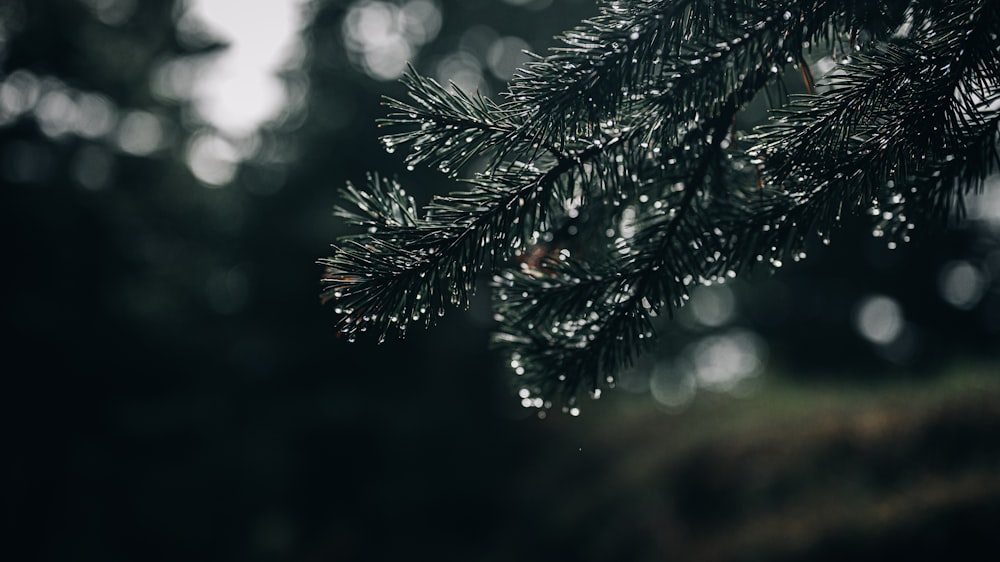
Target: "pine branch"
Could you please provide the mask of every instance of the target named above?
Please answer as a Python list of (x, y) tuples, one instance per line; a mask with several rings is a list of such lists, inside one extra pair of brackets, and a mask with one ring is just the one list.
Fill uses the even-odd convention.
[[(350, 339), (369, 329), (383, 337), (393, 325), (403, 333), (411, 322), (431, 323), (448, 302), (466, 306), (478, 272), (494, 271), (494, 305), (500, 325), (494, 343), (510, 355), (525, 406), (546, 408), (560, 402), (576, 413), (575, 399), (582, 391), (598, 395), (653, 340), (652, 318), (682, 305), (692, 284), (725, 281), (764, 261), (772, 268), (804, 257), (807, 237), (819, 232), (825, 243), (845, 213), (871, 213), (876, 235), (906, 242), (915, 219), (936, 220), (961, 214), (963, 194), (981, 189), (986, 175), (1000, 168), (997, 152), (1000, 100), (1000, 1), (895, 0), (621, 0), (601, 2), (599, 16), (558, 37), (561, 45), (545, 57), (537, 56), (515, 75), (504, 103), (443, 86), (410, 70), (404, 78), (411, 101), (387, 100), (391, 113), (379, 123), (395, 129), (382, 139), (389, 151), (408, 146), (407, 164), (435, 166), (452, 177), (469, 172), (470, 162), (487, 162), (457, 193), (436, 197), (420, 212), (398, 184), (373, 175), (367, 188), (348, 187), (338, 215), (366, 231), (342, 239), (325, 263), (323, 299), (337, 303), (338, 329)], [(755, 145), (744, 153), (745, 136), (733, 129), (737, 113), (761, 93), (772, 101), (773, 122), (748, 139)], [(806, 63), (806, 53), (825, 48), (844, 60), (817, 83)], [(788, 97), (782, 74), (789, 65), (797, 65), (809, 94)]]
[(665, 131), (699, 113), (701, 118), (715, 116), (737, 91), (744, 103), (758, 92), (756, 75), (760, 72), (778, 74), (785, 65), (800, 60), (803, 46), (833, 39), (830, 30), (843, 23), (856, 34), (860, 21), (869, 25), (865, 29), (878, 36), (887, 35), (891, 13), (902, 13), (897, 1), (892, 9), (881, 5), (876, 18), (869, 2), (848, 2), (827, 0), (754, 2), (726, 0), (662, 0), (638, 3), (604, 2), (599, 16), (557, 38), (566, 46), (554, 49), (552, 55), (529, 62), (511, 81), (509, 99), (523, 109), (532, 134), (566, 144), (576, 137), (592, 135), (602, 123), (619, 115), (639, 113), (633, 104), (654, 98), (670, 120), (661, 128)]
[(651, 320), (664, 308), (679, 307), (687, 297), (687, 285), (714, 260), (714, 233), (709, 233), (697, 204), (708, 200), (709, 174), (718, 163), (722, 144), (735, 108), (688, 134), (687, 143), (704, 145), (698, 155), (686, 154), (690, 168), (680, 165), (670, 172), (681, 181), (674, 206), (658, 206), (663, 210), (645, 221), (630, 239), (618, 238), (612, 254), (597, 269), (571, 258), (568, 250), (519, 272), (509, 272), (494, 278), (495, 303), (502, 325), (493, 343), (508, 354), (519, 378), (522, 402), (527, 406), (546, 407), (558, 401), (570, 409), (582, 388), (599, 397), (603, 388), (613, 387), (617, 373), (631, 364), (635, 356), (651, 344), (654, 334)]
[(348, 182), (344, 195), (346, 200), (358, 210), (356, 211), (340, 206), (335, 209), (335, 215), (344, 219), (347, 223), (366, 228), (370, 232), (398, 228), (414, 228), (418, 222), (415, 200), (396, 182), (382, 178), (375, 173), (368, 177), (368, 190), (360, 190)]
[[(771, 259), (780, 261), (783, 254), (798, 254), (804, 244), (804, 233), (816, 228), (827, 241), (830, 229), (847, 213), (867, 212), (879, 219), (874, 234), (882, 237), (887, 230), (906, 239), (907, 217), (946, 217), (961, 209), (962, 193), (980, 187), (990, 167), (981, 155), (995, 147), (994, 133), (1000, 87), (996, 72), (1000, 66), (1000, 45), (997, 38), (999, 21), (997, 3), (978, 2), (964, 8), (954, 5), (931, 37), (902, 41), (840, 66), (826, 82), (831, 89), (824, 94), (796, 96), (790, 105), (777, 111), (778, 121), (761, 129), (757, 145), (750, 153), (759, 156), (767, 181), (775, 187), (775, 201), (772, 210), (747, 221), (751, 229), (772, 227), (769, 234), (744, 237), (744, 248), (778, 247)], [(903, 207), (907, 198), (915, 204)], [(900, 240), (889, 241), (894, 247)]]
[(506, 158), (523, 161), (536, 160), (540, 150), (547, 151), (558, 160), (564, 160), (568, 157), (552, 144), (528, 137), (520, 133), (523, 126), (522, 113), (508, 106), (501, 106), (477, 93), (473, 97), (453, 85), (450, 91), (431, 78), (421, 76), (411, 67), (402, 80), (413, 103), (387, 98), (385, 104), (393, 110), (387, 117), (378, 121), (380, 127), (410, 127), (410, 130), (384, 135), (381, 140), (388, 151), (393, 153), (398, 146), (411, 144), (411, 151), (405, 159), (410, 168), (417, 165), (437, 166), (442, 172), (454, 176), (474, 157), (485, 154), (492, 154), (491, 168), (499, 168)]
[[(445, 302), (467, 307), (478, 272), (486, 269), (492, 271), (524, 244), (518, 233), (544, 229), (553, 195), (568, 192), (561, 185), (574, 170), (624, 142), (624, 136), (605, 143), (595, 144), (541, 171), (529, 165), (515, 165), (505, 170), (465, 181), (475, 189), (434, 198), (426, 208), (423, 218), (417, 218), (410, 199), (402, 197), (400, 187), (373, 180), (366, 194), (349, 187), (347, 195), (359, 208), (358, 212), (341, 210), (340, 214), (355, 222), (369, 226), (369, 233), (348, 238), (342, 246), (334, 246), (334, 256), (319, 261), (325, 267), (323, 301), (336, 300), (341, 317), (335, 327), (350, 339), (371, 328), (383, 340), (389, 328), (395, 325), (404, 335), (408, 324), (422, 320), (428, 326), (432, 319), (429, 310), (443, 315)], [(384, 220), (396, 216), (407, 217), (410, 222)], [(381, 201), (380, 207), (369, 204), (376, 199)]]

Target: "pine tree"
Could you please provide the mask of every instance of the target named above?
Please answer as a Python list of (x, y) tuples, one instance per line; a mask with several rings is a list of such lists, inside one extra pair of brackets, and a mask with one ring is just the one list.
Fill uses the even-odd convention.
[[(996, 168), (1000, 97), (1000, 3), (993, 0), (621, 0), (600, 2), (598, 15), (556, 38), (560, 44), (545, 56), (536, 55), (517, 73), (500, 101), (446, 87), (412, 70), (403, 77), (410, 100), (387, 99), (390, 114), (378, 124), (392, 130), (381, 139), (389, 152), (405, 146), (407, 166), (434, 166), (464, 188), (435, 198), (421, 210), (396, 180), (372, 174), (366, 187), (348, 186), (337, 214), (365, 231), (339, 239), (325, 265), (322, 300), (335, 302), (338, 331), (352, 341), (366, 330), (383, 342), (388, 332), (429, 325), (450, 305), (467, 306), (478, 274), (491, 273), (497, 346), (507, 352), (525, 407), (573, 409), (579, 395), (613, 387), (616, 374), (654, 341), (654, 318), (680, 308), (696, 285), (723, 283), (757, 267), (773, 269), (805, 257), (806, 243), (818, 236), (825, 245), (846, 216), (870, 215), (874, 235), (892, 246), (908, 241), (915, 224), (939, 224), (962, 218), (964, 196), (982, 189), (984, 178)], [(749, 104), (763, 95), (771, 105), (770, 120), (753, 128), (741, 117)], [(799, 81), (805, 93), (789, 93), (790, 82)]]

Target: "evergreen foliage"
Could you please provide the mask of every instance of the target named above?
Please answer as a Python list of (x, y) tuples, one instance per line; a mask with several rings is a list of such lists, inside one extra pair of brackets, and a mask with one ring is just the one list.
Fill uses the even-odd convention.
[[(411, 99), (386, 101), (391, 111), (379, 124), (392, 131), (382, 138), (389, 153), (404, 146), (408, 165), (435, 166), (464, 187), (419, 209), (396, 180), (372, 175), (366, 187), (349, 186), (339, 215), (365, 230), (340, 240), (326, 260), (322, 300), (335, 302), (338, 331), (351, 340), (367, 330), (380, 340), (413, 324), (428, 325), (450, 305), (467, 306), (478, 274), (492, 273), (497, 345), (508, 354), (526, 407), (573, 406), (579, 394), (613, 387), (616, 374), (654, 341), (653, 318), (682, 306), (693, 286), (725, 282), (758, 265), (773, 268), (804, 258), (807, 241), (817, 235), (826, 244), (844, 216), (870, 214), (875, 234), (891, 246), (908, 241), (913, 225), (961, 218), (964, 195), (982, 189), (984, 178), (996, 169), (1000, 97), (1000, 2), (989, 0), (620, 0), (600, 2), (599, 15), (558, 37), (559, 47), (533, 59), (514, 76), (501, 102), (446, 87), (411, 70), (404, 78)], [(766, 96), (772, 108), (770, 122), (750, 129), (740, 114), (758, 96)], [(790, 80), (802, 82), (806, 94), (789, 94)], [(820, 59), (837, 63), (820, 74)]]

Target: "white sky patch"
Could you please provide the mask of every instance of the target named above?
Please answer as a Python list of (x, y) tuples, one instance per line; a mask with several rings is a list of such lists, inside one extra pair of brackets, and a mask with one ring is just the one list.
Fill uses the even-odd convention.
[(288, 98), (284, 85), (276, 74), (301, 48), (299, 33), (302, 26), (301, 0), (188, 0), (186, 10), (182, 18), (192, 17), (200, 21), (215, 35), (230, 44), (199, 76), (193, 90), (193, 99), (196, 111), (206, 121), (228, 136), (241, 137), (252, 135), (261, 124), (279, 115)]

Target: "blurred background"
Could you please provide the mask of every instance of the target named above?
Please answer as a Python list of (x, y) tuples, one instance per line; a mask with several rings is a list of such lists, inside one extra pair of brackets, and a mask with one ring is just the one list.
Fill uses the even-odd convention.
[(421, 201), (454, 188), (440, 173), (405, 169), (401, 156), (380, 149), (374, 120), (384, 114), (380, 96), (403, 96), (397, 80), (408, 62), (436, 79), (497, 96), (528, 49), (543, 53), (556, 33), (597, 12), (592, 0), (0, 0), (0, 227), (6, 244), (3, 312), (3, 531), (9, 560), (214, 561), (435, 559), (439, 560), (926, 560), (1000, 550), (1000, 238), (1000, 185), (970, 202), (969, 220), (950, 230), (916, 230), (911, 243), (890, 249), (862, 219), (809, 252), (808, 259), (725, 286), (702, 287), (662, 334), (660, 347), (621, 377), (618, 389), (584, 405), (578, 417), (555, 413), (542, 420), (522, 407), (509, 373), (487, 344), (492, 321), (485, 284), (469, 311), (450, 311), (433, 330), (384, 344), (343, 342), (333, 333), (333, 310), (318, 303), (320, 259), (346, 227), (331, 215), (341, 187), (373, 170), (396, 175)]

